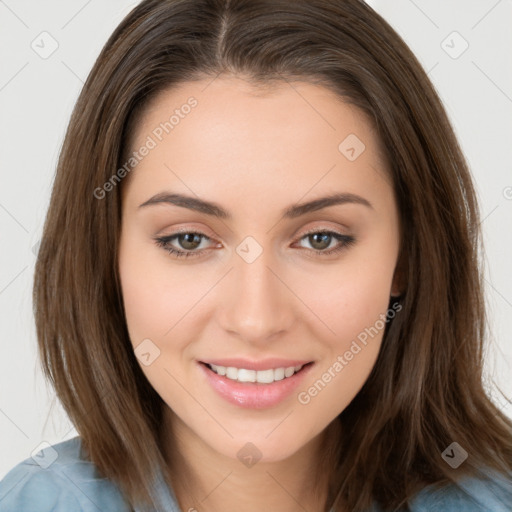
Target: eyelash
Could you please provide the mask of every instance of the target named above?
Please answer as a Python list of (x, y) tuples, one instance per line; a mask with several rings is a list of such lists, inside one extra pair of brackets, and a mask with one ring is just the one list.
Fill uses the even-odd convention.
[[(207, 250), (205, 249), (198, 251), (184, 251), (176, 249), (170, 246), (169, 243), (180, 235), (185, 234), (199, 235), (205, 240), (211, 240), (211, 238), (200, 232), (189, 230), (184, 230), (168, 235), (154, 238), (157, 245), (174, 257), (178, 258), (189, 257), (199, 257)], [(348, 235), (344, 235), (334, 231), (324, 230), (313, 230), (306, 233), (299, 239), (299, 241), (313, 234), (327, 234), (332, 236), (341, 243), (336, 247), (328, 250), (306, 249), (307, 251), (312, 252), (320, 256), (328, 256), (338, 253), (354, 244), (356, 240), (353, 236)]]

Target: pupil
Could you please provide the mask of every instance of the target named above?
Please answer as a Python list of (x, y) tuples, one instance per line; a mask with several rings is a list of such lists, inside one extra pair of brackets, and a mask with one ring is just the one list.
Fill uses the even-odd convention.
[[(311, 244), (315, 249), (319, 250), (327, 248), (330, 244), (331, 239), (331, 235), (327, 233), (316, 233), (309, 236), (309, 240)], [(192, 233), (186, 233), (179, 236), (179, 240), (180, 244), (184, 249), (191, 250), (196, 248), (200, 243), (200, 235)]]
[(179, 240), (181, 246), (185, 249), (192, 250), (190, 249), (195, 249), (200, 243), (200, 235), (192, 233), (188, 233), (180, 235)]
[[(314, 234), (309, 236), (311, 245), (316, 249), (319, 250), (327, 248), (330, 244), (331, 235), (327, 233), (316, 233)], [(318, 243), (320, 243), (320, 247), (317, 246)]]

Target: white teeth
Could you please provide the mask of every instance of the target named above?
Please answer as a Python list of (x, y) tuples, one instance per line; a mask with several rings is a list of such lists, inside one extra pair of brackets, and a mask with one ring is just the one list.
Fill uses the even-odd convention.
[(293, 367), (288, 367), (290, 368), (286, 368), (284, 373), (284, 377), (288, 377), (292, 376), (295, 372), (295, 368)]
[(226, 367), (226, 377), (233, 380), (237, 380), (238, 374), (238, 372), (237, 368), (232, 367), (228, 367), (227, 369)]
[(274, 370), (274, 380), (278, 381), (284, 379), (285, 375), (285, 368), (278, 368)]
[(274, 380), (274, 370), (270, 369), (269, 370), (265, 370), (257, 371), (256, 374), (257, 382), (262, 383), (272, 383)]
[(240, 369), (233, 367), (225, 367), (211, 364), (210, 366), (213, 371), (219, 375), (224, 376), (232, 380), (237, 380), (240, 382), (255, 382), (268, 384), (277, 381), (290, 377), (301, 369), (302, 365), (291, 367), (262, 370), (256, 371), (242, 368)]
[(243, 369), (239, 369), (238, 372), (238, 381), (243, 382), (255, 382), (256, 380), (256, 371), (252, 370)]

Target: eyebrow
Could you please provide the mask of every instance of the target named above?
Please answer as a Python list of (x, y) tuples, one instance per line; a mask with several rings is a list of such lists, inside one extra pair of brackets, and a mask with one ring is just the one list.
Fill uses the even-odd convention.
[[(228, 220), (232, 219), (232, 215), (226, 210), (216, 203), (176, 193), (162, 192), (155, 195), (140, 205), (139, 208), (160, 204), (167, 204), (174, 205), (203, 213), (209, 215)], [(372, 209), (374, 208), (368, 200), (358, 195), (350, 193), (337, 193), (307, 202), (291, 205), (282, 212), (283, 218), (293, 219), (315, 211), (336, 205), (349, 204), (359, 204)]]

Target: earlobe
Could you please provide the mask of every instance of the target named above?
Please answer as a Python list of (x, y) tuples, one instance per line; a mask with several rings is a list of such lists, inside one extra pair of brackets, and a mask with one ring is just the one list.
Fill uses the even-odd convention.
[(400, 259), (395, 269), (392, 282), (391, 291), (390, 295), (394, 298), (400, 297), (404, 291), (405, 286), (404, 283), (404, 279), (403, 266)]
[(393, 277), (391, 289), (391, 293), (390, 294), (392, 298), (398, 297), (401, 295), (402, 291), (401, 280), (402, 282), (401, 276), (401, 272), (400, 272), (396, 269)]
[(390, 293), (391, 298), (398, 298), (401, 296), (401, 292), (397, 287), (393, 286), (391, 290), (391, 295)]

